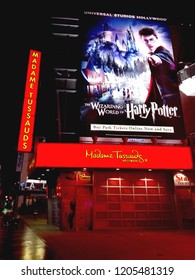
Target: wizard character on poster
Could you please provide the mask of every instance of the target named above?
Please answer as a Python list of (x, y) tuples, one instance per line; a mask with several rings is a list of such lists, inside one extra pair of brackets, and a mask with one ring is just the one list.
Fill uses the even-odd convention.
[(86, 12), (84, 16), (89, 19), (85, 19), (85, 31), (82, 40), (83, 45), (81, 69), (83, 89), (82, 96), (83, 97), (80, 111), (81, 133), (86, 136), (96, 135), (101, 136), (110, 136), (114, 135), (123, 136), (156, 136), (162, 138), (184, 138), (183, 119), (179, 89), (177, 78), (177, 73), (170, 34), (166, 19), (156, 20), (155, 21), (144, 17), (113, 14), (105, 14), (93, 12)]

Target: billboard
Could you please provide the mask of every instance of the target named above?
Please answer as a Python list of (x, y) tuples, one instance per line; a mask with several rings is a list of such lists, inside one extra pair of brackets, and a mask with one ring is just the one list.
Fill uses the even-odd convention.
[(82, 89), (82, 99), (80, 109), (80, 136), (91, 136), (95, 135), (99, 136), (140, 137), (147, 137), (154, 136), (159, 138), (178, 139), (185, 138), (185, 134), (179, 88), (177, 77), (177, 71), (174, 57), (172, 41), (167, 18), (159, 18), (131, 15), (85, 11), (81, 22), (83, 34), (81, 39), (82, 45), (81, 71)]

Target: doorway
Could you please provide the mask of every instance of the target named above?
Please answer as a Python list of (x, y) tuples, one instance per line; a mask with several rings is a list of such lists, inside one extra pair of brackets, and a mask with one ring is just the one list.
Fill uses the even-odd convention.
[(79, 231), (88, 230), (92, 230), (92, 204), (93, 206), (92, 199), (92, 188), (93, 187), (84, 185), (85, 186), (76, 186), (75, 192), (76, 200), (76, 205), (75, 224), (75, 230)]

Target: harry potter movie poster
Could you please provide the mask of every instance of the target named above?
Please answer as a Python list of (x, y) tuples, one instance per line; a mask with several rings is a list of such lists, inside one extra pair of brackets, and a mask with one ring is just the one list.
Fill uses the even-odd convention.
[(83, 32), (82, 43), (81, 78), (82, 80), (82, 103), (80, 109), (80, 116), (81, 128), (80, 135), (87, 136), (98, 135), (96, 136), (141, 137), (146, 137), (155, 136), (161, 138), (180, 139), (184, 137), (184, 131), (182, 111), (177, 76), (177, 71), (175, 63), (170, 31), (167, 22), (167, 18), (141, 17), (143, 16), (90, 12), (85, 11), (83, 17), (82, 28)]

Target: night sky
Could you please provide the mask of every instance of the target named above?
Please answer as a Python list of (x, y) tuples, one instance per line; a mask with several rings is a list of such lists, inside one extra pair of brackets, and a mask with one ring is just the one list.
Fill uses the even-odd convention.
[(48, 14), (43, 15), (42, 13), (34, 11), (29, 11), (27, 8), (20, 12), (14, 13), (13, 11), (10, 13), (7, 7), (4, 17), (4, 26), (2, 43), (3, 47), (2, 52), (2, 57), (3, 65), (2, 69), (3, 75), (1, 89), (1, 138), (0, 153), (1, 175), (1, 185), (5, 188), (12, 187), (14, 182), (19, 178), (19, 174), (15, 173), (16, 168), (17, 150), (18, 137), (19, 131), (25, 86), (26, 78), (26, 73), (28, 65), (29, 50), (32, 49), (43, 51), (43, 45), (47, 42), (48, 26)]

